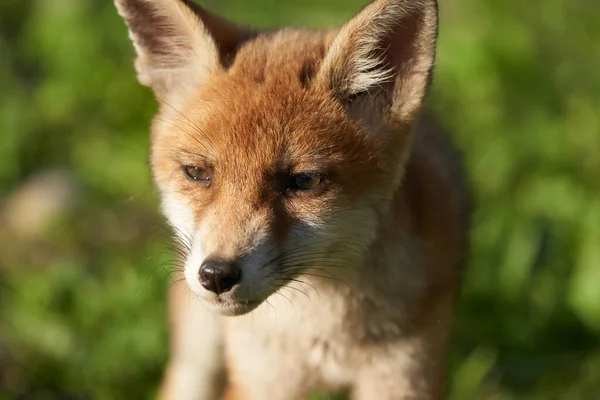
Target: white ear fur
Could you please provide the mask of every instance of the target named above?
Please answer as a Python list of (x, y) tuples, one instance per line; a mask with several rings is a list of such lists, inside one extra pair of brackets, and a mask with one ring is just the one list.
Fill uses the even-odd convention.
[(343, 100), (352, 98), (364, 93), (372, 97), (382, 95), (386, 101), (371, 101), (372, 106), (381, 107), (386, 105), (395, 118), (410, 119), (419, 108), (425, 95), (434, 61), (437, 31), (437, 5), (435, 0), (375, 0), (341, 28), (330, 47), (316, 79)]
[(139, 82), (152, 88), (158, 96), (168, 96), (170, 92), (179, 91), (198, 86), (211, 74), (221, 68), (221, 62), (228, 52), (232, 52), (245, 33), (232, 24), (215, 16), (186, 0), (115, 0), (115, 4), (120, 14), (125, 20), (137, 54), (136, 66)]

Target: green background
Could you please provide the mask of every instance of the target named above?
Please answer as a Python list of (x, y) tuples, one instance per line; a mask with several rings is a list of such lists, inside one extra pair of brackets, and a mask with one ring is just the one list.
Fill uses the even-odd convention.
[[(132, 65), (133, 53), (125, 28), (109, 0), (0, 0), (0, 399), (26, 398), (31, 399), (144, 399), (154, 395), (168, 353), (164, 294), (172, 266), (169, 234), (160, 217), (147, 163), (149, 121), (156, 107), (150, 91), (137, 85)], [(600, 399), (600, 86), (600, 3), (596, 0), (440, 0), (441, 27), (435, 85), (428, 101), (465, 153), (477, 206), (472, 234), (473, 252), (459, 303), (452, 340), (449, 399)], [(202, 3), (234, 20), (264, 27), (284, 25), (331, 26), (343, 22), (366, 2), (359, 0), (215, 0)], [(59, 186), (46, 176), (67, 183), (42, 223), (33, 217), (53, 204), (48, 195)], [(44, 176), (45, 170), (63, 171)]]

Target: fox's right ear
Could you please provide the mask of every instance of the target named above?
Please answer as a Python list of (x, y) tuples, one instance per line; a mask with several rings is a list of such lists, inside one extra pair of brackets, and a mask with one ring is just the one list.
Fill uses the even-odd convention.
[(158, 98), (168, 97), (172, 93), (184, 91), (198, 86), (211, 74), (220, 69), (235, 52), (241, 42), (252, 34), (250, 30), (239, 28), (235, 25), (210, 13), (187, 0), (114, 0), (119, 13), (124, 19), (129, 29), (129, 35), (135, 47), (137, 58), (135, 65), (140, 83), (153, 89)]

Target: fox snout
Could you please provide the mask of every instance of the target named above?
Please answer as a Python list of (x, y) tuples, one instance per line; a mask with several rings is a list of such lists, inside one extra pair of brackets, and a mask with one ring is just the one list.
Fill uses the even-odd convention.
[[(170, 207), (165, 207), (170, 212), (172, 223), (178, 227), (178, 231), (185, 229), (187, 233), (179, 232), (180, 236), (186, 236), (185, 240), (188, 251), (184, 270), (187, 283), (194, 294), (211, 309), (224, 315), (238, 315), (248, 312), (261, 303), (274, 291), (271, 277), (275, 274), (276, 267), (270, 261), (277, 257), (278, 249), (272, 231), (272, 218), (260, 210), (244, 212), (244, 207), (205, 207), (205, 213), (197, 218), (193, 218), (193, 208), (183, 201), (177, 202), (178, 212), (173, 212), (173, 200)], [(186, 216), (185, 221), (195, 221), (185, 228), (178, 224), (177, 216)]]
[(245, 255), (232, 259), (214, 258), (214, 255), (202, 259), (201, 250), (192, 249), (191, 253), (186, 262), (185, 269), (185, 275), (188, 285), (199, 299), (215, 312), (225, 315), (238, 315), (247, 313), (260, 304), (273, 293), (274, 289), (271, 280), (274, 270), (269, 263), (269, 258), (274, 253), (272, 246), (262, 245)]
[(199, 281), (203, 288), (218, 295), (227, 292), (240, 282), (242, 275), (242, 271), (238, 263), (234, 261), (221, 260), (215, 259), (208, 259), (201, 264), (198, 276)]

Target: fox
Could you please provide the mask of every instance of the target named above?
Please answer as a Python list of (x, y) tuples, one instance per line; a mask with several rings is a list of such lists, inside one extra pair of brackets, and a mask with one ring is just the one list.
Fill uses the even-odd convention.
[(185, 280), (185, 287), (174, 285), (169, 289), (170, 355), (158, 393), (159, 399), (302, 400), (314, 393), (345, 393), (353, 399), (442, 399), (447, 389), (447, 354), (455, 304), (468, 251), (470, 199), (460, 151), (424, 103), (432, 81), (438, 34), (438, 6), (435, 0), (372, 0), (343, 25), (328, 29), (285, 27), (262, 30), (232, 22), (189, 0), (114, 0), (135, 49), (135, 68), (140, 83), (152, 90), (159, 107), (151, 125), (150, 166), (165, 218), (172, 227), (181, 256), (177, 279)]

